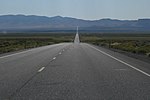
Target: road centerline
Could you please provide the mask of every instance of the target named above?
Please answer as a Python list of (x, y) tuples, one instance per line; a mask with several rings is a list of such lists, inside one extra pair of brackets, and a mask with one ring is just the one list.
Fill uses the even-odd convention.
[(53, 60), (57, 59), (55, 58), (57, 57), (53, 57)]
[(45, 68), (46, 67), (42, 67), (42, 68), (38, 70), (38, 72), (42, 72)]
[(94, 47), (88, 44), (88, 46), (96, 50), (97, 51), (101, 52), (102, 54), (106, 55), (115, 60), (123, 64), (128, 66), (133, 69), (149, 77), (150, 77), (150, 74), (147, 73), (143, 71), (142, 70), (135, 67), (117, 58), (105, 52)]
[(59, 54), (61, 55), (63, 53), (60, 52)]

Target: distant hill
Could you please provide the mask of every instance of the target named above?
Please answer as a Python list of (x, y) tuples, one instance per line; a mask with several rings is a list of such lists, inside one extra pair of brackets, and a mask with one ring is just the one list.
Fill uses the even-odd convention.
[(129, 20), (120, 20), (108, 19), (92, 20), (88, 20), (78, 19), (74, 18), (57, 16), (53, 17), (39, 16), (31, 15), (27, 16), (23, 15), (4, 15), (0, 16), (0, 30), (1, 32), (10, 31), (43, 31), (62, 30), (75, 30), (77, 25), (78, 27), (79, 25), (80, 30), (96, 32), (150, 32), (150, 19)]

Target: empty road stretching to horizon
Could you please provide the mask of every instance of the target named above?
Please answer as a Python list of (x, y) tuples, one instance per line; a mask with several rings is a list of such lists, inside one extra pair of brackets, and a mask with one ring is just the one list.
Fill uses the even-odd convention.
[(150, 64), (121, 54), (116, 52), (111, 51), (107, 49), (84, 43), (80, 43), (79, 36), (77, 33), (75, 38), (74, 43), (63, 43), (36, 48), (8, 55), (4, 55), (0, 57), (0, 100), (150, 100)]

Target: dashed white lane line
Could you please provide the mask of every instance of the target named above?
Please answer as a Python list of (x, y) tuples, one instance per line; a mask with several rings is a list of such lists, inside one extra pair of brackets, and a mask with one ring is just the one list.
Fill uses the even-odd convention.
[(107, 54), (107, 53), (96, 48), (88, 44), (88, 46), (100, 52), (105, 55), (106, 55), (115, 60), (119, 62), (124, 64), (125, 65), (126, 65), (132, 68), (133, 69), (134, 69), (139, 72), (149, 77), (150, 77), (150, 74), (147, 73), (129, 64), (117, 58), (112, 56), (113, 55)]
[(57, 58), (55, 57), (52, 59), (55, 60)]
[(45, 68), (46, 67), (42, 67), (42, 68), (38, 70), (38, 72), (42, 72)]
[(59, 55), (63, 54), (61, 53), (60, 51)]

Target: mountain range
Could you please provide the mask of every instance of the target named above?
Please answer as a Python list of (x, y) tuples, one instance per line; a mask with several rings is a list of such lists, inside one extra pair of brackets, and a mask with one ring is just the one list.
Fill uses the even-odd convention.
[(75, 19), (77, 18), (65, 17), (57, 16), (51, 17), (41, 16), (31, 15), (25, 16), (27, 15), (1, 15), (0, 18), (0, 32), (9, 31), (54, 31), (59, 30), (57, 31), (68, 30), (76, 30), (76, 27), (79, 26), (80, 31), (99, 32), (150, 32), (150, 19), (146, 19), (130, 20), (125, 20), (109, 19), (91, 20)]

